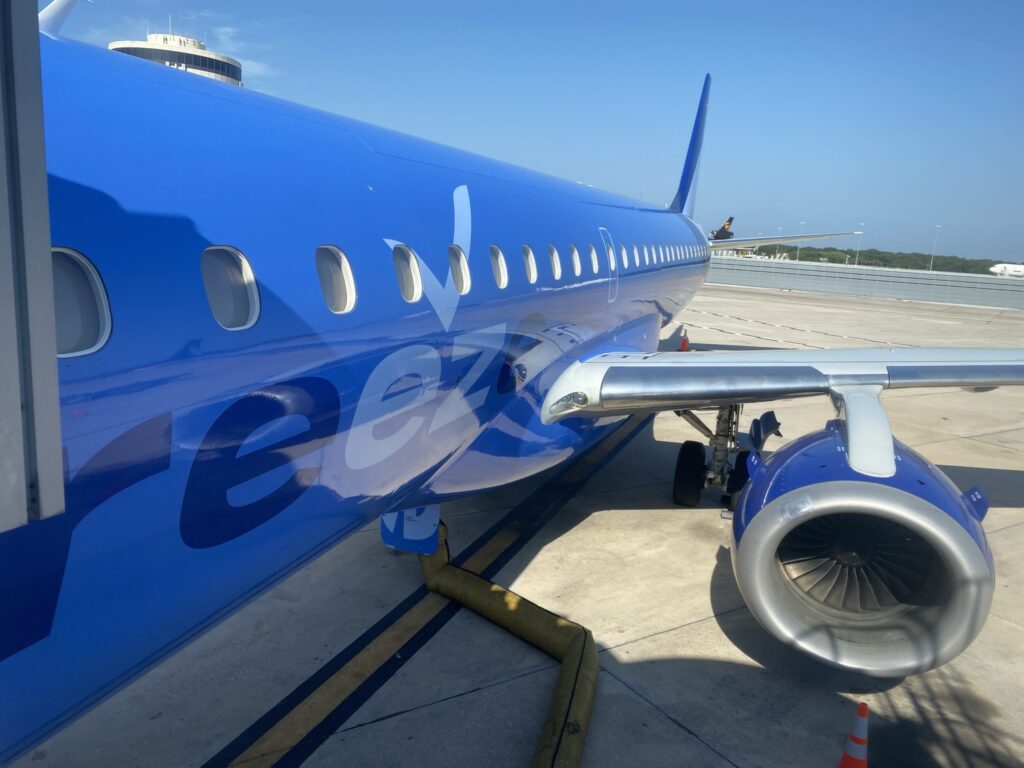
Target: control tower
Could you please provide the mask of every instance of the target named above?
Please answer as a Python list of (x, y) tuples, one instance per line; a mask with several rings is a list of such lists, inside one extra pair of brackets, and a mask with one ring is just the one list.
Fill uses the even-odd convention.
[(207, 50), (205, 43), (197, 39), (185, 36), (165, 33), (152, 33), (147, 35), (146, 41), (116, 41), (109, 44), (109, 49), (152, 61), (199, 75), (242, 87), (242, 68), (240, 62), (230, 57)]

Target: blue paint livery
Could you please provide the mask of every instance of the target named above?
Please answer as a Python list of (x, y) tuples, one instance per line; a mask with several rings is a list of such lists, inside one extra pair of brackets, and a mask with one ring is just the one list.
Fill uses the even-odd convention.
[[(494, 488), (558, 464), (606, 435), (614, 420), (571, 419), (545, 426), (537, 413), (547, 387), (575, 358), (605, 350), (654, 350), (660, 329), (692, 297), (708, 270), (706, 239), (683, 215), (95, 48), (41, 37), (52, 243), (84, 254), (101, 274), (110, 303), (113, 333), (100, 351), (59, 361), (67, 513), (0, 536), (0, 762), (16, 753), (326, 547), (384, 513)], [(255, 272), (262, 311), (253, 328), (225, 331), (210, 313), (200, 275), (199, 256), (210, 245), (230, 245), (245, 255)], [(350, 261), (359, 297), (350, 314), (332, 314), (323, 301), (313, 254), (324, 244), (339, 246)], [(399, 292), (389, 242), (404, 243), (416, 253), (423, 273), (424, 299), (408, 304)], [(607, 251), (636, 243), (687, 248), (688, 257), (611, 266)], [(448, 247), (455, 241), (468, 255), (473, 289), (459, 297), (449, 277)], [(502, 247), (510, 284), (501, 290), (492, 278), (489, 246)], [(538, 254), (539, 280), (528, 284), (519, 252), (525, 243)], [(561, 280), (548, 268), (548, 243), (561, 252)], [(571, 243), (578, 247), (584, 269), (577, 277), (568, 263)], [(597, 247), (597, 271), (590, 266), (589, 246)], [(458, 211), (471, 208), (471, 228)]]

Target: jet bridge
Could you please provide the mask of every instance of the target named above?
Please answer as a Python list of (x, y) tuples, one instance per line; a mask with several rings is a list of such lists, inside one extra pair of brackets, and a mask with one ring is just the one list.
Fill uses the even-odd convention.
[(0, 4), (0, 260), (0, 360), (4, 360), (4, 371), (0, 378), (0, 532), (64, 511), (63, 466), (61, 445), (53, 287), (43, 121), (37, 10), (35, 2), (17, 0)]

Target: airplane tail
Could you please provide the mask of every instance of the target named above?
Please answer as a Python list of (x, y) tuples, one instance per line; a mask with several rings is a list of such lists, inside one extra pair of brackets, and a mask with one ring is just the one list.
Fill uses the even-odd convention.
[(733, 234), (731, 231), (731, 226), (735, 217), (730, 216), (721, 226), (720, 228), (711, 232), (711, 240), (724, 240), (732, 238)]
[(705, 78), (696, 117), (690, 139), (686, 158), (677, 192), (668, 209), (675, 213), (682, 213), (686, 210), (692, 210), (692, 205), (695, 194), (695, 178), (697, 174), (703, 139), (708, 103), (711, 80), (710, 73)]

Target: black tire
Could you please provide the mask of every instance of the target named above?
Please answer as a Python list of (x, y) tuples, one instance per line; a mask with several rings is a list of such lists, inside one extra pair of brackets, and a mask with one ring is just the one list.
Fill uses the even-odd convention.
[(738, 453), (735, 462), (734, 468), (729, 474), (726, 485), (726, 492), (728, 496), (728, 507), (729, 511), (735, 511), (736, 505), (742, 490), (749, 478), (749, 474), (747, 466), (747, 461), (750, 451), (743, 451)]
[(675, 469), (673, 487), (673, 501), (680, 506), (695, 507), (700, 502), (702, 489), (704, 488), (706, 470), (704, 445), (695, 441), (686, 441), (680, 446)]

